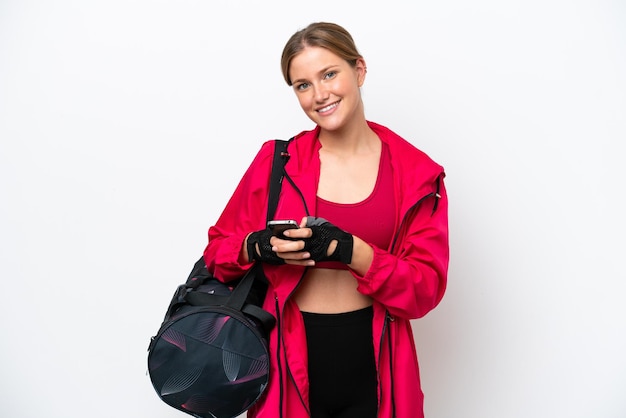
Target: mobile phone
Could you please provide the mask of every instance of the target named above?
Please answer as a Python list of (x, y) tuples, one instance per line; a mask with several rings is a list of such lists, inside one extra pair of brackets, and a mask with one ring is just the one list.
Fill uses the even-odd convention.
[(267, 223), (268, 228), (272, 231), (275, 236), (279, 237), (283, 237), (283, 232), (288, 229), (295, 229), (299, 228), (298, 223), (294, 220), (272, 220)]

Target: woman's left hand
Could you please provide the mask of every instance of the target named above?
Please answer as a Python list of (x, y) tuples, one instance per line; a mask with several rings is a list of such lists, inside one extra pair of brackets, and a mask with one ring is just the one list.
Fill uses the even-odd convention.
[[(324, 261), (339, 261), (346, 264), (350, 264), (352, 257), (354, 239), (352, 235), (344, 231), (322, 218), (304, 217), (300, 224), (300, 228), (285, 231), (284, 236), (294, 241), (285, 243), (283, 239), (279, 241), (274, 249), (280, 257), (286, 260), (297, 260), (297, 264), (308, 265), (315, 265), (309, 261), (315, 262)], [(302, 261), (308, 261), (303, 264)]]

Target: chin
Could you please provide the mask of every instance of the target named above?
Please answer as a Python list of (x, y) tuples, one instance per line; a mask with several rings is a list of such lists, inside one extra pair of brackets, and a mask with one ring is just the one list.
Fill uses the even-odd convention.
[(333, 117), (328, 119), (322, 118), (315, 118), (318, 120), (314, 121), (323, 129), (329, 131), (334, 131), (342, 129), (346, 125), (345, 121)]

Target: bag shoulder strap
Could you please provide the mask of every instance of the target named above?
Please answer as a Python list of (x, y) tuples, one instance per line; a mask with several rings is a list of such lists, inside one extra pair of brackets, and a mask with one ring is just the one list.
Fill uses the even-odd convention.
[(272, 220), (278, 204), (282, 182), (284, 175), (284, 169), (285, 165), (289, 159), (289, 154), (287, 151), (287, 147), (292, 138), (289, 140), (275, 140), (275, 145), (273, 161), (270, 179), (268, 202), (266, 221)]
[[(286, 147), (293, 138), (289, 140), (274, 140), (274, 152), (268, 195), (268, 204), (266, 218), (266, 222), (272, 219), (277, 208), (283, 179), (285, 174), (284, 167), (290, 157)], [(244, 276), (234, 289), (229, 299), (228, 306), (241, 310), (245, 304), (254, 285), (257, 284), (254, 293), (265, 295), (267, 287), (267, 281), (263, 273), (263, 267), (257, 262)]]
[[(289, 140), (273, 140), (275, 145), (272, 165), (268, 195), (268, 204), (266, 217), (267, 221), (272, 219), (277, 208), (283, 179), (285, 174), (284, 167), (289, 158), (287, 147), (289, 143), (293, 138)], [(255, 283), (257, 287), (263, 289), (255, 289), (260, 293), (264, 293), (267, 285), (262, 268), (259, 264), (257, 264), (248, 271), (236, 286), (228, 299), (227, 305), (239, 310), (243, 309)], [(194, 289), (207, 279), (212, 277), (208, 270), (203, 256), (201, 256), (194, 266), (184, 286), (187, 290), (185, 296), (190, 295), (189, 290)]]
[[(282, 182), (284, 175), (284, 167), (289, 158), (287, 150), (287, 145), (293, 138), (289, 140), (282, 140), (278, 139), (274, 140), (275, 144), (270, 180), (267, 212), (266, 219), (268, 221), (272, 219), (276, 210), (278, 204)], [(203, 255), (195, 264), (188, 277), (186, 284), (188, 288), (195, 288), (203, 282), (207, 278), (211, 277), (206, 268), (206, 264)]]

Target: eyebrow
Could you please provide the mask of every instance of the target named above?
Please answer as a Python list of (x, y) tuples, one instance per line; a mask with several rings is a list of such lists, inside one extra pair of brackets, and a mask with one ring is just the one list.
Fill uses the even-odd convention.
[[(318, 74), (323, 74), (327, 72), (332, 69), (339, 67), (339, 65), (337, 64), (331, 64), (319, 71)], [(306, 82), (306, 79), (295, 79), (297, 80), (292, 80), (292, 84), (295, 84), (301, 82)]]

